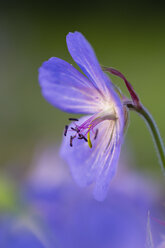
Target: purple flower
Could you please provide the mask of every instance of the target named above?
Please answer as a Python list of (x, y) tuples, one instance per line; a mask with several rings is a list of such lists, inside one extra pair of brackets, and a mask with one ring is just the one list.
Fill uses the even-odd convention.
[(36, 216), (31, 216), (32, 213), (25, 213), (25, 211), (22, 211), (22, 212), (16, 215), (9, 214), (9, 213), (5, 216), (0, 216), (0, 247), (7, 248), (52, 248), (57, 247), (54, 235), (54, 233), (52, 234), (50, 228), (48, 232), (47, 228), (43, 227), (42, 220), (36, 218)]
[[(19, 187), (20, 194), (22, 202), (18, 211), (6, 214), (0, 213), (0, 247), (5, 248), (78, 248), (89, 248), (93, 247), (98, 248), (140, 248), (145, 247), (146, 235), (146, 226), (148, 209), (150, 210), (151, 216), (155, 216), (163, 210), (159, 207), (161, 198), (160, 192), (156, 185), (151, 183), (145, 177), (125, 169), (127, 168), (127, 163), (123, 161), (120, 167), (124, 166), (124, 170), (119, 172), (120, 180), (120, 185), (114, 180), (111, 186), (111, 191), (109, 192), (105, 201), (101, 203), (92, 199), (88, 189), (83, 189), (76, 187), (73, 181), (70, 177), (67, 168), (59, 158), (56, 152), (56, 147), (52, 146), (42, 150), (38, 150), (30, 167), (31, 171), (26, 180)], [(153, 240), (156, 246), (155, 239), (159, 238), (160, 233), (156, 225), (156, 229), (152, 229)], [(153, 248), (149, 246), (146, 248)]]
[[(35, 158), (31, 173), (27, 181), (27, 185), (26, 190), (23, 195), (27, 197), (31, 209), (41, 216), (42, 221), (48, 229), (47, 233), (53, 233), (55, 238), (56, 244), (52, 243), (52, 247), (71, 248), (75, 247), (82, 248), (87, 247), (104, 248), (133, 248), (140, 248), (145, 247), (147, 214), (149, 209), (152, 215), (161, 210), (157, 205), (160, 201), (160, 194), (159, 189), (145, 178), (126, 169), (126, 163), (124, 167), (124, 171), (120, 172), (120, 185), (114, 180), (111, 186), (111, 191), (109, 192), (105, 201), (101, 203), (91, 198), (89, 190), (76, 187), (74, 182), (70, 178), (65, 166), (58, 157), (56, 153), (56, 147), (51, 147), (40, 151)], [(157, 230), (153, 231), (154, 237)], [(61, 171), (59, 175), (59, 165)], [(47, 234), (47, 238), (50, 236)], [(123, 160), (121, 166), (122, 168)]]
[(102, 70), (91, 46), (81, 33), (76, 32), (67, 34), (66, 40), (69, 52), (74, 60), (86, 76), (82, 74), (71, 65), (61, 59), (53, 57), (43, 63), (39, 70), (39, 81), (42, 89), (42, 93), (46, 100), (56, 107), (66, 112), (78, 114), (88, 114), (79, 120), (72, 118), (70, 119), (75, 121), (68, 127), (66, 125), (65, 134), (61, 150), (62, 157), (69, 163), (74, 178), (80, 186), (85, 186), (95, 182), (94, 191), (94, 197), (98, 200), (103, 200), (106, 196), (109, 184), (115, 173), (122, 143), (125, 123), (126, 121), (127, 111), (123, 105), (119, 96), (116, 92), (115, 88), (110, 80)]
[[(159, 237), (159, 242), (158, 240), (156, 246), (155, 243), (153, 239), (151, 227), (150, 212), (148, 212), (147, 228), (146, 242), (146, 246), (144, 247), (149, 248), (165, 248), (165, 236), (163, 235), (161, 235), (160, 234), (159, 232), (159, 235), (156, 235)], [(164, 225), (165, 224), (161, 222), (163, 221), (157, 220), (158, 221), (160, 222), (159, 225), (162, 224)], [(156, 219), (155, 218), (155, 223), (153, 224), (156, 224)], [(160, 242), (160, 237), (161, 236), (161, 240)], [(164, 234), (164, 229), (163, 232)]]

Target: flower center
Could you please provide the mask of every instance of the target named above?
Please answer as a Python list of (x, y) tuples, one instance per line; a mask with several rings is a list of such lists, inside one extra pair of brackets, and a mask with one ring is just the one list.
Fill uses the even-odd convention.
[(67, 124), (65, 127), (64, 135), (66, 136), (68, 132), (74, 132), (74, 134), (70, 136), (70, 145), (72, 148), (73, 144), (73, 140), (76, 138), (83, 140), (86, 142), (88, 142), (89, 147), (92, 148), (92, 143), (90, 137), (90, 132), (94, 133), (93, 134), (93, 140), (96, 140), (97, 136), (98, 136), (99, 130), (98, 128), (95, 128), (98, 124), (106, 120), (112, 121), (116, 121), (117, 119), (116, 114), (115, 112), (110, 114), (108, 111), (101, 112), (95, 114), (89, 118), (84, 122), (82, 124), (78, 125), (79, 120), (75, 118), (69, 118), (70, 121), (73, 121), (73, 126), (69, 127)]

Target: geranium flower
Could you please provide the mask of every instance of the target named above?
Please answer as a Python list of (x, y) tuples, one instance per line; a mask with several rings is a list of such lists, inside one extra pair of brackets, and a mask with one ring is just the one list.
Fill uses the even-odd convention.
[[(101, 203), (92, 199), (88, 190), (75, 187), (75, 183), (71, 180), (68, 172), (64, 163), (58, 158), (56, 146), (52, 146), (41, 149), (40, 144), (32, 161), (27, 178), (18, 185), (19, 201), (20, 202), (18, 210), (0, 214), (0, 247), (5, 248), (71, 248), (75, 247), (82, 248), (105, 248), (109, 247), (116, 248), (154, 248), (150, 246), (151, 242), (146, 243), (146, 226), (148, 209), (152, 216), (162, 216), (164, 210), (160, 203), (162, 196), (158, 185), (150, 181), (145, 177), (127, 169), (127, 160), (122, 161), (123, 169), (120, 173), (120, 184), (114, 181), (111, 186), (111, 190), (107, 196), (106, 200)], [(155, 246), (156, 248), (160, 238), (160, 234), (159, 225), (154, 225), (154, 229), (151, 229)], [(145, 243), (150, 245), (145, 247)]]
[(106, 196), (109, 184), (115, 173), (123, 139), (124, 127), (127, 121), (127, 111), (122, 103), (121, 96), (117, 94), (116, 89), (106, 74), (102, 70), (91, 46), (82, 34), (77, 32), (67, 34), (66, 40), (69, 52), (74, 60), (86, 76), (81, 73), (70, 64), (58, 58), (54, 57), (43, 63), (39, 70), (39, 82), (42, 90), (42, 94), (49, 103), (65, 112), (77, 114), (88, 114), (79, 120), (75, 118), (69, 118), (74, 121), (70, 126), (65, 126), (64, 138), (61, 151), (62, 156), (69, 164), (74, 178), (80, 186), (85, 186), (95, 182), (94, 193), (94, 197), (98, 200), (103, 200)]

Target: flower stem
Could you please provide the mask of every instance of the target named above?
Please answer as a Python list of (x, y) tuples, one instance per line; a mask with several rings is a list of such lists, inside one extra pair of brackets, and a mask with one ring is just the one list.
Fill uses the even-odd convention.
[(153, 138), (153, 139), (157, 152), (160, 162), (161, 167), (164, 174), (165, 176), (165, 151), (163, 142), (156, 124), (153, 118), (146, 108), (142, 105), (138, 106), (135, 105), (131, 102), (129, 102), (126, 104), (129, 109), (134, 111), (140, 114), (145, 120), (147, 124), (148, 125)]

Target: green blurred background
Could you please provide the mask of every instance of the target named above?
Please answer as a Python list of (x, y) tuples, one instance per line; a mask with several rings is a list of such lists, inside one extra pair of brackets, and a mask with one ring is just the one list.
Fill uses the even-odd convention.
[[(164, 77), (165, 67), (165, 29), (164, 6), (158, 2), (131, 1), (103, 2), (87, 2), (83, 1), (79, 2), (70, 1), (66, 2), (46, 1), (48, 2), (37, 2), (1, 1), (0, 18), (0, 129), (0, 159), (1, 171), (9, 171), (12, 175), (20, 176), (27, 170), (37, 145), (43, 143), (60, 143), (64, 125), (67, 123), (68, 114), (63, 113), (53, 107), (42, 98), (38, 82), (38, 69), (44, 61), (53, 56), (59, 57), (73, 64), (73, 62), (67, 50), (65, 39), (67, 32), (76, 30), (82, 32), (95, 49), (98, 58), (101, 64), (117, 68), (122, 72), (133, 85), (140, 97), (144, 105), (149, 109), (156, 121), (163, 139), (165, 135), (164, 115), (165, 115), (164, 101), (165, 81)], [(160, 173), (158, 161), (150, 135), (143, 121), (135, 113), (131, 113), (129, 126), (123, 151), (127, 151), (128, 155), (132, 157), (132, 166), (147, 173), (151, 172), (156, 175)], [(113, 81), (127, 94), (127, 92), (122, 81), (112, 76)]]

